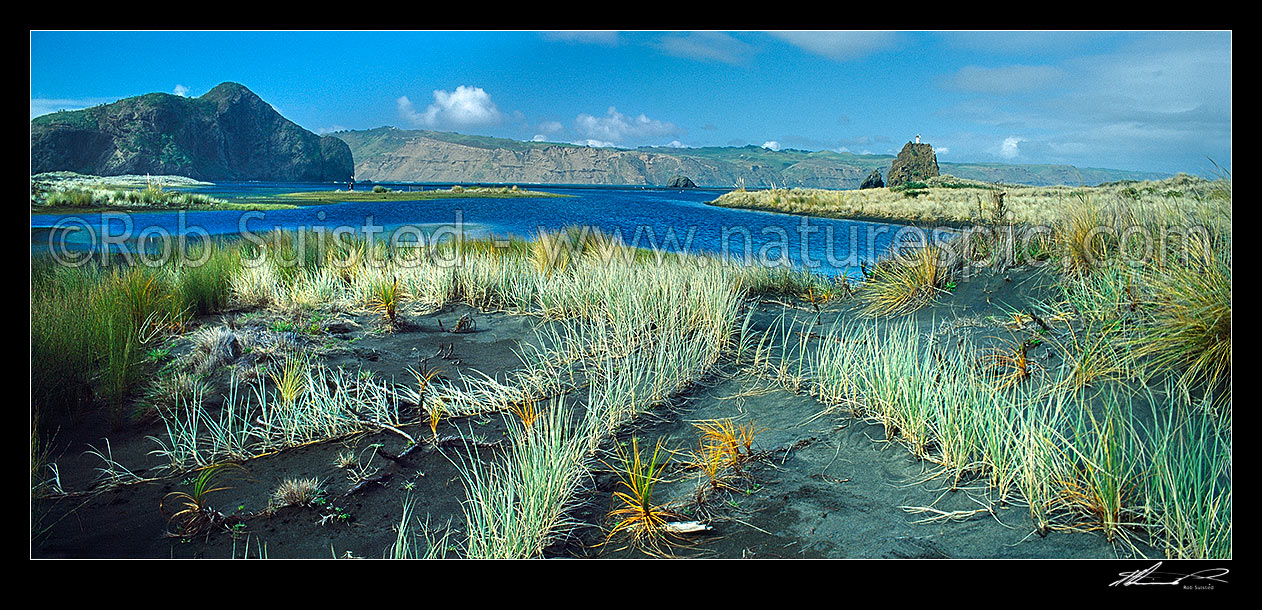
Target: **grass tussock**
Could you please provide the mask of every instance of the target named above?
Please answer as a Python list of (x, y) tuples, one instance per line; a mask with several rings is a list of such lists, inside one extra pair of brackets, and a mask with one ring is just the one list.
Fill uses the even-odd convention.
[(577, 435), (567, 409), (554, 404), (528, 433), (513, 420), (508, 420), (511, 446), (504, 460), (483, 461), (474, 449), (467, 450), (463, 460), (458, 466), (468, 494), (464, 507), (467, 535), (465, 554), (472, 558), (525, 558), (538, 556), (551, 539), (568, 525), (563, 516), (585, 472), (584, 457), (586, 450), (584, 439)]
[(605, 465), (619, 476), (619, 490), (613, 494), (614, 508), (607, 514), (612, 524), (607, 536), (607, 542), (618, 536), (625, 535), (631, 545), (652, 548), (659, 544), (665, 533), (665, 526), (674, 513), (654, 503), (653, 492), (669, 461), (669, 453), (662, 452), (662, 439), (658, 440), (651, 453), (646, 457), (640, 451), (637, 438), (632, 437), (629, 451), (619, 446), (617, 465)]
[(856, 294), (861, 304), (861, 311), (866, 315), (873, 317), (893, 316), (910, 312), (922, 307), (942, 292), (948, 276), (948, 269), (944, 253), (937, 246), (925, 246), (904, 257), (897, 257), (878, 263)]
[(192, 482), (192, 489), (187, 492), (172, 492), (163, 498), (160, 508), (165, 516), (169, 510), (168, 523), (172, 526), (171, 535), (185, 538), (207, 533), (216, 527), (222, 525), (227, 517), (209, 505), (210, 494), (230, 489), (222, 480), (233, 475), (249, 475), (243, 466), (235, 464), (215, 464), (202, 469)]
[[(823, 403), (847, 407), (857, 415), (884, 424), (888, 440), (900, 442), (921, 458), (940, 465), (940, 472), (954, 482), (977, 478), (987, 482), (992, 502), (1010, 502), (1026, 506), (1035, 532), (1044, 535), (1057, 530), (1093, 531), (1124, 545), (1146, 534), (1173, 557), (1230, 557), (1230, 410), (1213, 407), (1221, 399), (1209, 393), (1197, 398), (1174, 372), (1168, 375), (1164, 391), (1136, 392), (1128, 380), (1096, 379), (1090, 388), (1073, 385), (1074, 362), (1013, 383), (995, 384), (995, 373), (976, 363), (992, 353), (963, 344), (947, 351), (921, 337), (908, 320), (880, 327), (840, 323), (822, 336), (819, 351), (810, 357), (810, 389)], [(1150, 410), (1155, 426), (1145, 426), (1135, 415)], [(1010, 382), (1015, 368), (1004, 372)]]
[(310, 477), (308, 478), (285, 478), (273, 492), (270, 499), (269, 508), (273, 510), (289, 506), (310, 506), (322, 492), (323, 488), (319, 479)]
[(43, 207), (61, 209), (67, 208), (76, 209), (116, 208), (123, 209), (210, 209), (226, 207), (227, 202), (207, 195), (184, 191), (166, 190), (159, 184), (153, 183), (142, 189), (130, 188), (112, 188), (101, 186), (87, 186), (55, 185), (42, 195), (41, 199), (32, 201), (33, 208)]
[(1190, 387), (1209, 387), (1226, 397), (1231, 383), (1232, 330), (1231, 321), (1232, 297), (1232, 278), (1230, 250), (1212, 251), (1207, 242), (1202, 248), (1194, 248), (1187, 261), (1159, 267), (1154, 265), (1143, 270), (1140, 281), (1146, 288), (1138, 304), (1143, 316), (1134, 335), (1124, 342), (1135, 358), (1147, 360), (1145, 366), (1149, 371), (1178, 370), (1181, 381)]

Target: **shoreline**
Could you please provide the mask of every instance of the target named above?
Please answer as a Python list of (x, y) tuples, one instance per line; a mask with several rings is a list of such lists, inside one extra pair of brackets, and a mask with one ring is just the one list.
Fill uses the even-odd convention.
[(976, 226), (979, 222), (969, 222), (943, 219), (935, 220), (912, 219), (887, 216), (832, 214), (811, 213), (799, 211), (788, 211), (768, 206), (761, 206), (753, 205), (747, 206), (723, 205), (714, 200), (704, 202), (707, 206), (735, 210), (746, 210), (793, 216), (834, 220), (846, 220), (871, 223), (909, 226), (922, 229), (928, 229), (944, 227), (952, 229), (961, 230)]

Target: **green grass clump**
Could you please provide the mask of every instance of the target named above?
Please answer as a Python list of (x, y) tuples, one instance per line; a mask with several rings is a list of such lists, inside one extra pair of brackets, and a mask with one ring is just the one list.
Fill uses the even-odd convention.
[(222, 310), (229, 304), (231, 293), (231, 277), (240, 270), (241, 259), (239, 248), (216, 241), (207, 241), (191, 246), (189, 252), (189, 261), (185, 263), (171, 263), (179, 299), (198, 315), (208, 314)]
[(861, 303), (861, 312), (870, 317), (890, 316), (912, 312), (928, 303), (939, 293), (943, 292), (942, 288), (948, 276), (948, 270), (942, 250), (934, 245), (916, 249), (911, 255), (897, 257), (879, 262), (856, 294)]
[(102, 270), (82, 268), (55, 268), (41, 264), (35, 269), (32, 284), (32, 400), (62, 416), (100, 396), (110, 407), (117, 424), (125, 414), (126, 398), (139, 378), (146, 347), (164, 333), (181, 326), (188, 310), (175, 292), (168, 276), (159, 270), (140, 268)]
[(528, 558), (538, 556), (551, 538), (568, 524), (562, 516), (585, 471), (585, 439), (576, 435), (567, 410), (555, 404), (528, 431), (514, 420), (506, 418), (511, 444), (506, 461), (483, 463), (473, 451), (459, 468), (468, 494), (464, 507), (467, 533), (466, 554), (472, 558)]
[(399, 323), (399, 308), (402, 296), (397, 278), (392, 278), (388, 281), (382, 280), (373, 286), (373, 295), (369, 303), (370, 311), (381, 314), (387, 323), (392, 327), (397, 327)]
[(143, 189), (73, 186), (54, 186), (39, 200), (33, 200), (34, 205), (49, 208), (89, 209), (96, 208), (144, 209), (148, 208), (171, 209), (213, 209), (225, 205), (226, 201), (202, 194), (183, 191), (164, 190), (158, 185), (151, 185)]
[[(1183, 395), (1182, 399), (1170, 401), (1159, 408), (1154, 403), (1155, 445), (1152, 450), (1152, 466), (1145, 481), (1149, 520), (1156, 540), (1171, 558), (1230, 558), (1232, 523), (1231, 447), (1230, 424), (1213, 415), (1208, 408), (1215, 400), (1209, 397), (1199, 406)], [(1177, 391), (1172, 384), (1167, 384), (1168, 391)]]
[(98, 196), (94, 191), (82, 188), (70, 188), (62, 190), (50, 192), (45, 200), (45, 205), (52, 207), (87, 208), (100, 205)]
[(192, 489), (188, 492), (171, 492), (164, 497), (159, 508), (166, 516), (168, 509), (173, 511), (168, 517), (168, 523), (173, 526), (172, 535), (179, 537), (188, 537), (205, 533), (223, 524), (226, 519), (225, 515), (208, 504), (209, 496), (216, 492), (231, 489), (221, 482), (222, 478), (233, 472), (249, 475), (245, 468), (237, 464), (226, 463), (212, 465), (202, 469), (194, 480)]
[(1080, 405), (1071, 423), (1071, 433), (1065, 437), (1065, 455), (1069, 476), (1062, 481), (1062, 496), (1067, 505), (1087, 516), (1086, 521), (1074, 525), (1075, 528), (1101, 532), (1109, 542), (1126, 535), (1126, 528), (1137, 525), (1137, 507), (1141, 502), (1143, 478), (1143, 446), (1129, 418), (1129, 408), (1124, 412), (1118, 390), (1110, 388), (1105, 394), (1104, 414), (1097, 416), (1089, 405)]
[(1181, 382), (1190, 387), (1205, 388), (1218, 393), (1225, 400), (1230, 401), (1232, 342), (1232, 274), (1230, 248), (1211, 250), (1207, 242), (1203, 248), (1194, 249), (1187, 261), (1160, 266), (1152, 265), (1143, 270), (1140, 280), (1144, 286), (1144, 296), (1137, 299), (1142, 316), (1134, 334), (1125, 343), (1133, 357), (1146, 360), (1143, 364), (1151, 374), (1166, 371), (1178, 372)]
[(182, 331), (192, 315), (218, 312), (229, 303), (232, 276), (240, 271), (238, 247), (206, 241), (190, 247), (190, 260), (183, 263), (172, 262), (162, 266), (62, 267), (45, 258), (32, 261), (31, 305), (32, 399), (46, 416), (65, 416), (100, 399), (112, 409), (116, 422), (123, 420), (129, 399), (153, 363), (144, 356), (154, 343), (170, 333)]

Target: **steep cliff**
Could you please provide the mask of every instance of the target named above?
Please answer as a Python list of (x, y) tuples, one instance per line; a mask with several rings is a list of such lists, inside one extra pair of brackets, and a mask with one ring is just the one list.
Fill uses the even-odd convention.
[[(895, 157), (888, 155), (861, 155), (833, 151), (771, 150), (757, 146), (684, 148), (650, 147), (631, 149), (599, 148), (560, 143), (534, 142), (451, 133), (383, 127), (367, 130), (343, 131), (332, 135), (347, 141), (355, 157), (357, 179), (384, 182), (443, 182), (452, 183), (666, 185), (676, 175), (688, 176), (700, 187), (801, 187), (835, 189), (859, 189), (865, 179), (890, 167)], [(943, 163), (941, 169), (958, 177), (1005, 183), (1040, 185), (1096, 183), (1121, 179), (1161, 179), (1165, 174), (1075, 168), (1068, 165), (1022, 165)]]

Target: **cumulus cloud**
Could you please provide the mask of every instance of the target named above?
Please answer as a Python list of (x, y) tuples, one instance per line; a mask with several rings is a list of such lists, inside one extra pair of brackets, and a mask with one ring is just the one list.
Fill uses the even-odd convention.
[(182, 97), (187, 97), (189, 93), (189, 89), (185, 86), (181, 84), (177, 84), (174, 88), (172, 92), (175, 95)]
[(613, 142), (597, 140), (598, 139), (585, 139), (583, 140), (575, 141), (574, 144), (586, 146), (605, 148), (611, 148), (616, 146)]
[(396, 100), (400, 116), (415, 125), (422, 125), (430, 127), (461, 127), (495, 125), (501, 122), (504, 117), (490, 97), (482, 88), (462, 85), (453, 91), (435, 90), (433, 94), (434, 100), (423, 112), (418, 112), (409, 98), (403, 95)]
[(774, 151), (779, 151), (781, 147), (780, 143), (776, 141), (767, 141), (762, 144), (762, 148), (768, 149)]
[(1006, 159), (1013, 159), (1019, 156), (1021, 152), (1018, 145), (1025, 140), (1015, 136), (1011, 136), (1004, 139), (1000, 147), (999, 155)]
[(898, 44), (898, 35), (893, 32), (865, 31), (788, 31), (786, 32), (771, 32), (773, 36), (809, 52), (837, 61), (846, 61), (860, 58), (870, 54), (890, 48)]
[(947, 88), (961, 91), (992, 94), (1005, 94), (1046, 89), (1057, 85), (1064, 75), (1064, 71), (1054, 66), (1045, 66), (1011, 65), (992, 68), (976, 66), (966, 66), (946, 78), (944, 83)]
[(671, 123), (650, 118), (642, 113), (636, 117), (630, 117), (617, 111), (616, 107), (611, 106), (603, 118), (581, 113), (575, 120), (576, 131), (587, 138), (607, 142), (621, 142), (632, 139), (663, 137), (680, 135), (681, 130)]
[(673, 140), (666, 146), (673, 148), (690, 148), (678, 140)]

